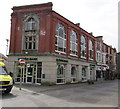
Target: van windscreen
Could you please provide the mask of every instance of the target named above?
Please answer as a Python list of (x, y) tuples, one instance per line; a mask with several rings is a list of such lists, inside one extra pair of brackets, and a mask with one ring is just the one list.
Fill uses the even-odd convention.
[(7, 71), (5, 67), (0, 66), (0, 75), (8, 75)]

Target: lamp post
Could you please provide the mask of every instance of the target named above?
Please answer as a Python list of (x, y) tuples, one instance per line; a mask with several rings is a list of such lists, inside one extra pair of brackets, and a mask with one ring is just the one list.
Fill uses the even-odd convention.
[(25, 59), (28, 53), (26, 50), (25, 55)]
[(6, 55), (7, 57), (8, 45), (9, 39), (6, 39), (7, 43), (6, 48)]

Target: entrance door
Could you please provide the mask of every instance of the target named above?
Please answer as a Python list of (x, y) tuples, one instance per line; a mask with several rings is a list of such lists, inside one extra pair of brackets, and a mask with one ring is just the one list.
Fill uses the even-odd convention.
[(36, 65), (33, 63), (29, 63), (31, 64), (27, 64), (26, 73), (26, 83), (34, 83), (34, 78), (35, 76), (34, 75), (36, 71)]
[[(26, 65), (21, 68), (21, 66), (17, 66), (16, 64), (16, 71), (15, 78), (15, 82), (20, 82), (20, 74), (22, 77), (22, 82), (25, 83), (36, 83), (40, 84), (41, 83), (42, 71), (42, 62), (36, 62), (38, 63), (34, 62), (30, 63), (31, 62), (26, 62)], [(22, 71), (22, 76), (21, 74)]]

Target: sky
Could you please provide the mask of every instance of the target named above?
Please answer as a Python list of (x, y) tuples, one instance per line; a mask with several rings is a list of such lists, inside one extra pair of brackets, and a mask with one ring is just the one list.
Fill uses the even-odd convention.
[[(0, 11), (1, 15), (0, 22), (0, 53), (5, 54), (3, 55), (9, 54), (9, 49), (7, 52), (7, 43), (6, 39), (9, 39), (10, 41), (10, 35), (11, 19), (12, 7), (14, 6), (18, 6), (35, 4), (39, 4), (43, 3), (52, 2), (53, 4), (53, 10), (60, 14), (69, 20), (74, 23), (80, 23), (80, 27), (81, 27), (88, 32), (93, 32), (93, 35), (96, 36), (103, 36), (103, 39), (106, 44), (111, 45), (112, 45), (112, 47), (117, 49), (118, 51), (118, 4), (119, 0), (3, 0), (0, 4)], [(120, 52), (120, 47), (119, 50)]]

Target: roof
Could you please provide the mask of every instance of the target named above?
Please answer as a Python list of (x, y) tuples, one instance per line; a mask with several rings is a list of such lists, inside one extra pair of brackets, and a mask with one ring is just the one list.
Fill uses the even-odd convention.
[(15, 6), (11, 9), (15, 10), (18, 10), (23, 9), (30, 8), (43, 7), (52, 7), (53, 6), (52, 2), (47, 2), (49, 3), (37, 4), (29, 5), (19, 6)]

